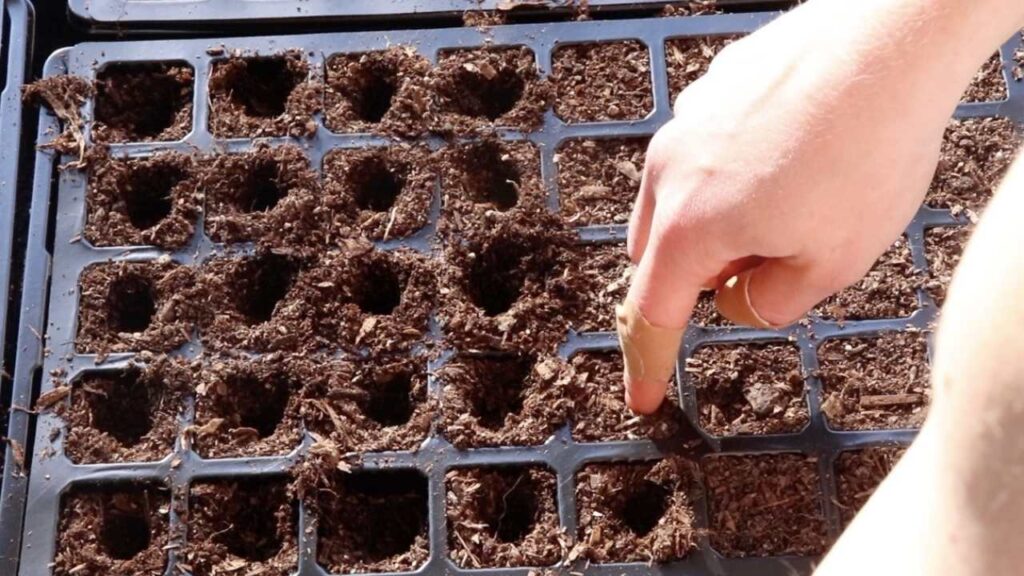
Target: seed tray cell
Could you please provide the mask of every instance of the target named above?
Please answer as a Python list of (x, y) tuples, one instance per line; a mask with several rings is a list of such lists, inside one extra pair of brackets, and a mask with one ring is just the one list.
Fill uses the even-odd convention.
[[(226, 246), (209, 237), (209, 213), (197, 217), (195, 232), (183, 247), (95, 246), (85, 238), (87, 177), (74, 163), (78, 159), (43, 147), (37, 155), (22, 334), (45, 325), (48, 355), (39, 341), (27, 338), (14, 374), (17, 382), (40, 381), (42, 412), (38, 417), (30, 493), (34, 506), (27, 518), (21, 575), (42, 576), (56, 555), (61, 497), (80, 488), (130, 481), (162, 485), (172, 492), (166, 527), (175, 544), (167, 553), (167, 571), (201, 567), (213, 553), (235, 563), (246, 556), (231, 543), (204, 550), (189, 536), (187, 519), (205, 511), (195, 506), (234, 506), (195, 491), (208, 484), (273, 481), (303, 473), (307, 458), (331, 457), (316, 448), (332, 441), (341, 453), (357, 450), (362, 458), (338, 463), (355, 473), (338, 472), (326, 489), (278, 506), (274, 527), (289, 525), (295, 544), (295, 563), (285, 570), (306, 576), (354, 572), (481, 573), (449, 525), (451, 483), (459, 479), (494, 482), (491, 471), (540, 470), (539, 486), (553, 476), (562, 557), (586, 574), (645, 574), (653, 570), (644, 560), (611, 554), (588, 564), (594, 553), (578, 542), (586, 500), (576, 480), (592, 466), (647, 465), (646, 480), (682, 452), (703, 469), (715, 458), (788, 458), (804, 469), (809, 513), (826, 539), (837, 536), (842, 526), (833, 467), (840, 452), (909, 443), (917, 433), (913, 428), (839, 431), (830, 426), (824, 412), (819, 352), (825, 343), (857, 338), (871, 342), (890, 333), (929, 333), (938, 312), (928, 293), (919, 289), (907, 314), (867, 320), (835, 320), (817, 316), (778, 331), (696, 324), (686, 335), (669, 401), (654, 420), (635, 419), (609, 399), (621, 400), (618, 342), (612, 331), (569, 331), (555, 358), (516, 358), (541, 380), (552, 371), (544, 361), (569, 365), (610, 403), (583, 407), (586, 415), (609, 427), (599, 431), (589, 422), (550, 423), (553, 434), (538, 438), (512, 431), (513, 441), (461, 442), (453, 427), (487, 427), (502, 411), (517, 412), (514, 393), (508, 403), (474, 395), (474, 379), (493, 382), (495, 369), (467, 370), (466, 388), (458, 392), (445, 377), (458, 365), (493, 361), (449, 338), (451, 348), (436, 358), (422, 352), (441, 335), (433, 324), (425, 342), (403, 343), (386, 372), (399, 375), (385, 382), (399, 392), (362, 403), (322, 394), (304, 382), (312, 400), (296, 409), (292, 390), (280, 416), (257, 411), (222, 434), (216, 397), (206, 395), (211, 362), (219, 362), (202, 317), (171, 356), (200, 366), (200, 399), (191, 394), (182, 402), (177, 435), (162, 459), (144, 462), (97, 462), (72, 464), (64, 422), (54, 405), (76, 401), (76, 385), (82, 378), (150, 370), (160, 358), (128, 344), (113, 352), (76, 350), (82, 274), (97, 266), (157, 266), (191, 270), (210, 261), (239, 262), (262, 253), (243, 237)], [(341, 33), (283, 37), (82, 44), (56, 53), (47, 63), (46, 76), (70, 74), (91, 79), (109, 64), (167, 61), (187, 63), (194, 72), (192, 129), (181, 141), (113, 143), (109, 150), (115, 157), (150, 158), (164, 152), (235, 153), (294, 147), (318, 178), (343, 178), (324, 159), (345, 157), (363, 148), (385, 152), (401, 145), (381, 134), (331, 132), (319, 113), (307, 119), (312, 129), (297, 137), (217, 138), (209, 131), (211, 69), (235, 52), (257, 59), (299, 53), (312, 78), (322, 75), (331, 57), (409, 45), (433, 65), (447, 52), (489, 46), (525, 46), (533, 53), (542, 82), (550, 76), (558, 49), (582, 43), (636, 42), (646, 48), (651, 65), (652, 113), (638, 120), (565, 122), (549, 107), (536, 130), (498, 129), (490, 136), (464, 135), (454, 147), (528, 149), (537, 156), (538, 175), (502, 173), (520, 178), (516, 197), (559, 211), (557, 155), (569, 141), (648, 139), (671, 115), (665, 43), (676, 38), (733, 37), (751, 32), (776, 14), (740, 15), (502, 26), (486, 31), (469, 28), (388, 33)], [(702, 426), (701, 393), (687, 371), (687, 360), (706, 348), (783, 346), (794, 354), (791, 387), (805, 425), (756, 435)], [(718, 545), (708, 536), (717, 508), (700, 473), (662, 490), (685, 486), (687, 510), (677, 507), (673, 519), (692, 519), (693, 548), (668, 550), (657, 570), (668, 574), (749, 575), (810, 574), (820, 546), (778, 546), (759, 553)], [(466, 180), (438, 174), (426, 225), (410, 236), (373, 241), (381, 258), (407, 252), (431, 258), (443, 197)], [(966, 225), (966, 213), (924, 207), (905, 232), (913, 266), (926, 271), (925, 229)], [(998, 116), (1024, 121), (1024, 85), (1013, 84), (1006, 102), (963, 105), (956, 113), (960, 118)], [(316, 365), (323, 373), (359, 383), (367, 363), (355, 348)], [(622, 247), (625, 224), (610, 222), (576, 227), (579, 244)], [(390, 406), (388, 399), (418, 396), (440, 405), (441, 416), (432, 423), (417, 406)], [(389, 444), (387, 432), (400, 420), (422, 437), (419, 445)], [(56, 117), (41, 112), (38, 142), (47, 143), (60, 129)], [(496, 545), (515, 566), (502, 572), (526, 576), (532, 568), (521, 564), (511, 546)], [(266, 308), (254, 307), (231, 317), (238, 326), (266, 315)], [(242, 342), (223, 347), (236, 355), (272, 358)], [(443, 139), (427, 134), (414, 142), (435, 151), (448, 145)], [(476, 308), (506, 305), (476, 295)], [(360, 229), (370, 236), (380, 227), (360, 218)], [(444, 413), (447, 398), (465, 406), (456, 413)], [(652, 520), (640, 517), (629, 531), (640, 533)], [(393, 300), (374, 293), (369, 309)], [(297, 435), (285, 422), (309, 422)], [(1020, 46), (1019, 38), (1003, 48), (1005, 56)], [(85, 118), (94, 117), (92, 100), (83, 107)], [(500, 211), (502, 195), (487, 201)], [(376, 525), (372, 519), (388, 518), (394, 525)], [(374, 434), (347, 434), (344, 426)], [(67, 167), (50, 180), (58, 163)], [(526, 401), (520, 416), (530, 416)]]

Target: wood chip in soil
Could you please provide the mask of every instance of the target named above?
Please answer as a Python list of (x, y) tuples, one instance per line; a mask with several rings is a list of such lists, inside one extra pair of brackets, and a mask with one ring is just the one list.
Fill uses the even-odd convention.
[(552, 566), (566, 555), (569, 540), (560, 526), (556, 495), (556, 476), (549, 469), (538, 467), (486, 468), (456, 469), (446, 474), (446, 506), (449, 554), (457, 566), (465, 569)]
[(996, 53), (979, 69), (969, 86), (961, 97), (961, 102), (993, 102), (1006, 100), (1008, 96), (1008, 90), (1006, 80), (1004, 76), (1000, 54)]
[(838, 494), (838, 503), (843, 525), (848, 525), (907, 450), (902, 447), (880, 447), (841, 453), (836, 464), (836, 478)]
[(571, 123), (584, 122), (638, 120), (647, 116), (653, 109), (653, 91), (651, 82), (650, 59), (647, 47), (636, 41), (611, 42), (568, 45), (557, 49), (553, 56), (553, 79), (556, 94), (555, 111), (559, 118)]
[(952, 280), (955, 271), (959, 264), (973, 229), (973, 225), (963, 227), (949, 227), (931, 228), (925, 232), (925, 250), (928, 263), (928, 278), (924, 288), (939, 307), (944, 305), (948, 288)]
[(927, 206), (949, 209), (958, 214), (968, 211), (968, 215), (980, 213), (991, 198), (1013, 160), (1022, 140), (1020, 131), (1011, 120), (1003, 118), (982, 118), (980, 119), (952, 120), (946, 130), (941, 148), (941, 154), (935, 175), (925, 199)]
[(175, 63), (155, 62), (139, 64), (109, 64), (97, 73), (95, 88), (96, 95), (91, 137), (97, 143), (168, 141), (182, 140), (192, 129), (194, 72), (192, 68), (184, 62)]
[(919, 308), (917, 290), (923, 286), (925, 278), (923, 272), (914, 267), (908, 242), (902, 235), (888, 251), (884, 253), (863, 278), (853, 285), (830, 297), (815, 307), (812, 313), (826, 319), (842, 321), (908, 317)]
[(379, 133), (415, 137), (423, 133), (430, 97), (426, 84), (426, 76), (430, 69), (430, 62), (410, 46), (391, 46), (385, 50), (350, 54), (336, 54), (327, 59), (326, 67), (325, 124), (332, 131), (342, 133)]
[(311, 136), (317, 128), (312, 115), (322, 109), (322, 85), (309, 79), (309, 65), (298, 51), (289, 51), (275, 56), (248, 57), (234, 56), (214, 62), (209, 82), (210, 117), (209, 128), (215, 137), (234, 138), (283, 136), (304, 137)]
[(285, 478), (204, 481), (192, 485), (189, 500), (189, 508), (186, 519), (188, 530), (187, 546), (184, 550), (183, 561), (191, 567), (193, 576), (217, 576), (223, 574), (257, 574), (261, 576), (285, 576), (295, 573), (298, 567), (298, 547), (296, 541), (297, 506), (289, 499)]
[(829, 340), (822, 344), (818, 352), (823, 393), (822, 409), (830, 426), (842, 430), (898, 429), (919, 428), (924, 421), (931, 396), (926, 338), (923, 333), (886, 333), (875, 338), (861, 338)]
[(698, 37), (692, 38), (675, 39), (667, 41), (665, 46), (670, 97), (673, 103), (683, 90), (706, 73), (712, 61), (723, 48), (738, 39), (734, 37)]
[(558, 184), (561, 215), (568, 225), (577, 226), (626, 224), (638, 193), (641, 176), (644, 166), (648, 138), (633, 139), (571, 140), (560, 147), (555, 157), (558, 173)]
[(458, 448), (527, 445), (542, 444), (559, 428), (567, 423), (572, 406), (569, 392), (570, 374), (564, 362), (553, 356), (467, 355), (456, 356), (434, 374), (442, 386), (442, 416), (439, 428), (443, 436)]
[(166, 547), (169, 543), (169, 493), (157, 486), (120, 482), (113, 484), (74, 488), (62, 497), (62, 501), (53, 571), (54, 576), (108, 576), (114, 574), (130, 574), (134, 576), (161, 576), (165, 573), (168, 553)]
[(726, 557), (759, 557), (788, 555), (817, 556), (827, 551), (828, 539), (823, 512), (817, 463), (813, 458), (792, 454), (749, 456), (710, 456), (701, 461), (707, 488), (710, 522), (709, 533), (712, 547)]
[(688, 381), (695, 389), (701, 428), (711, 434), (719, 436), (795, 433), (800, 431), (810, 422), (798, 348), (789, 344), (750, 344), (752, 345), (706, 346), (699, 348), (686, 360), (685, 371)]
[(590, 245), (579, 245), (575, 249), (580, 255), (578, 259), (579, 264), (574, 273), (587, 282), (581, 282), (581, 298), (584, 307), (571, 325), (576, 332), (615, 331), (615, 306), (624, 301), (632, 276), (634, 268), (631, 264), (624, 245)]
[(176, 249), (187, 245), (194, 235), (195, 227), (204, 198), (199, 185), (199, 169), (192, 157), (175, 152), (162, 152), (150, 157), (131, 159), (115, 159), (104, 153), (98, 153), (89, 167), (89, 179), (86, 196), (87, 211), (84, 236), (94, 246), (152, 245), (168, 249)]

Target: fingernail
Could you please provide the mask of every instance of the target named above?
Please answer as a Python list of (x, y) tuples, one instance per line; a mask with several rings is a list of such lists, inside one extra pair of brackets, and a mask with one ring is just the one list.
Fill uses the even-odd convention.
[(716, 306), (721, 314), (734, 323), (759, 328), (771, 328), (775, 327), (764, 319), (754, 308), (750, 300), (749, 285), (754, 270), (749, 270), (729, 279), (717, 292), (715, 298)]

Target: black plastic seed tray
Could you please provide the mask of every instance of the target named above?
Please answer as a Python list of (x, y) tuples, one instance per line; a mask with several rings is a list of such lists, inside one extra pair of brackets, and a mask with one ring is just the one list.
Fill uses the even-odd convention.
[[(533, 50), (542, 76), (551, 73), (553, 49), (564, 44), (638, 39), (646, 45), (652, 65), (653, 112), (643, 120), (566, 124), (548, 110), (542, 129), (527, 133), (499, 129), (498, 136), (507, 141), (527, 140), (538, 146), (549, 208), (559, 210), (555, 155), (558, 145), (568, 139), (649, 136), (671, 116), (671, 105), (665, 67), (666, 39), (747, 34), (772, 19), (776, 14), (754, 13), (691, 18), (651, 19), (500, 26), (485, 33), (471, 28), (437, 30), (142, 42), (86, 43), (54, 53), (46, 65), (45, 76), (69, 74), (92, 79), (106, 64), (122, 62), (185, 61), (194, 68), (193, 129), (181, 142), (114, 144), (112, 153), (142, 158), (158, 151), (241, 152), (254, 146), (252, 140), (215, 138), (207, 129), (210, 110), (207, 87), (212, 63), (232, 52), (265, 57), (298, 47), (316, 74), (330, 55), (409, 45), (434, 63), (441, 49), (525, 44)], [(70, 383), (88, 374), (118, 371), (138, 360), (134, 354), (114, 354), (105, 358), (77, 353), (74, 345), (79, 305), (79, 276), (89, 265), (110, 261), (144, 262), (165, 258), (192, 267), (214, 254), (246, 250), (214, 244), (198, 224), (196, 237), (187, 248), (171, 253), (144, 246), (98, 248), (84, 240), (86, 175), (72, 165), (77, 158), (60, 156), (50, 149), (39, 149), (36, 155), (21, 353), (14, 376), (21, 387), (38, 378), (42, 395), (55, 390), (53, 374)], [(125, 482), (146, 482), (169, 488), (167, 574), (187, 572), (178, 555), (189, 538), (181, 511), (190, 508), (189, 488), (194, 482), (215, 478), (278, 478), (287, 475), (310, 450), (310, 437), (286, 457), (204, 459), (181, 442), (159, 462), (76, 465), (64, 454), (64, 423), (54, 412), (43, 410), (38, 417), (35, 439), (20, 575), (38, 576), (50, 573), (55, 556), (62, 497), (74, 489), (90, 486), (123, 486)], [(694, 326), (687, 334), (679, 366), (703, 344), (787, 342), (798, 347), (810, 424), (795, 434), (718, 438), (703, 432), (698, 454), (801, 454), (816, 462), (821, 514), (829, 536), (835, 537), (842, 529), (833, 464), (842, 451), (877, 446), (908, 445), (916, 433), (912, 429), (844, 432), (829, 429), (822, 411), (822, 384), (816, 375), (818, 346), (830, 340), (898, 331), (929, 332), (937, 310), (925, 292), (919, 292), (915, 313), (903, 318), (839, 323), (817, 319), (776, 331)], [(529, 574), (532, 568), (468, 570), (450, 560), (445, 474), (456, 468), (543, 464), (557, 476), (557, 517), (567, 534), (577, 533), (576, 473), (587, 463), (640, 462), (662, 459), (680, 447), (645, 440), (579, 443), (566, 427), (540, 446), (457, 450), (436, 433), (415, 452), (367, 453), (360, 466), (368, 470), (408, 470), (421, 472), (426, 481), (429, 557), (416, 573), (438, 574), (480, 573)], [(788, 556), (755, 558), (727, 558), (714, 550), (707, 535), (711, 516), (705, 488), (691, 494), (699, 540), (698, 547), (685, 560), (654, 566), (645, 563), (572, 565), (572, 569), (589, 574), (651, 574), (775, 575), (810, 574), (816, 558)], [(317, 116), (315, 135), (297, 141), (318, 169), (326, 152), (338, 148), (387, 147), (393, 140), (368, 134), (332, 134)], [(317, 562), (318, 539), (314, 515), (300, 505), (296, 529), (298, 575), (309, 576), (327, 573)], [(965, 216), (923, 207), (906, 232), (915, 265), (925, 269), (924, 229), (964, 224)], [(1012, 83), (1008, 101), (965, 105), (958, 109), (958, 117), (1004, 116), (1024, 122), (1024, 85)], [(567, 358), (579, 352), (618, 350), (613, 333), (570, 333), (559, 353)], [(578, 229), (581, 243), (622, 243), (624, 226), (592, 226)], [(694, 387), (684, 374), (677, 383), (685, 414), (695, 423), (699, 422)], [(429, 394), (444, 401), (443, 385), (433, 374), (454, 355), (452, 351), (427, 364)], [(39, 143), (49, 142), (59, 130), (59, 121), (46, 110), (40, 114)], [(203, 356), (202, 344), (195, 337), (176, 353), (189, 359)], [(429, 250), (431, 237), (429, 233), (406, 243), (390, 243), (385, 249), (405, 244), (419, 250)], [(1002, 49), (1008, 63), (1020, 41), (1014, 40)], [(45, 341), (31, 337), (40, 326), (45, 326)], [(277, 146), (295, 139), (272, 138), (265, 140)], [(425, 137), (431, 148), (444, 145), (444, 141)], [(91, 100), (84, 107), (85, 118), (93, 116)], [(182, 428), (191, 422), (191, 409), (187, 409)], [(65, 167), (53, 178), (57, 165)]]
[[(16, 199), (22, 132), (21, 86), (24, 81), (30, 61), (33, 18), (33, 6), (26, 0), (5, 0), (0, 20), (2, 27), (4, 86), (0, 98), (0, 140), (4, 144), (0, 152), (0, 291), (0, 347), (4, 352), (4, 367), (8, 367), (6, 328), (9, 310), (14, 294), (12, 288)], [(0, 573), (15, 573), (20, 547), (20, 537), (27, 485), (25, 452), (29, 436), (29, 416), (27, 409), (31, 401), (32, 385), (30, 381), (11, 381), (5, 368), (0, 401), (4, 410), (5, 437), (0, 490)]]

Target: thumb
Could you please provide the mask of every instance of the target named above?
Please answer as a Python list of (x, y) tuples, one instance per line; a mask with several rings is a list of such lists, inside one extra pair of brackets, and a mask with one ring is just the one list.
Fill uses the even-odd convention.
[(819, 267), (809, 264), (798, 264), (789, 259), (772, 259), (764, 262), (757, 267), (746, 270), (731, 278), (716, 292), (716, 305), (722, 315), (737, 324), (763, 328), (786, 326), (800, 319), (813, 307), (843, 286), (819, 272)]

